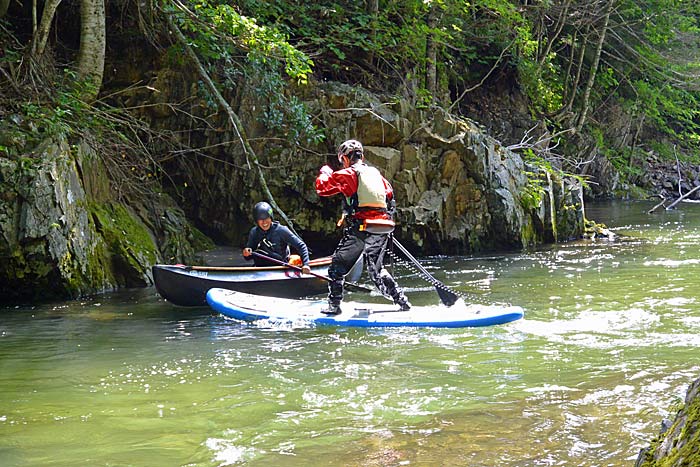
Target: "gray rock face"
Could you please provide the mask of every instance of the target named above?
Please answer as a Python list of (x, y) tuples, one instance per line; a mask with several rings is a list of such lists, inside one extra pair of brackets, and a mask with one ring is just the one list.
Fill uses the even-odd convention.
[(91, 260), (104, 246), (91, 224), (86, 208), (87, 202), (75, 163), (65, 142), (46, 141), (35, 150), (34, 157), (15, 160), (2, 159), (2, 192), (13, 194), (4, 198), (0, 207), (2, 213), (0, 250), (7, 259), (2, 267), (2, 294), (6, 299), (20, 294), (20, 290), (33, 289), (37, 297), (42, 295), (42, 288), (52, 290), (62, 283), (63, 293), (74, 295), (111, 288), (113, 284), (100, 270), (100, 265), (91, 265)]
[[(336, 147), (345, 139), (358, 139), (365, 145), (367, 162), (378, 167), (394, 187), (398, 206), (399, 236), (425, 253), (465, 253), (489, 249), (517, 249), (530, 245), (579, 237), (583, 231), (583, 208), (578, 180), (567, 180), (526, 165), (520, 156), (505, 149), (475, 122), (453, 116), (440, 109), (417, 109), (401, 98), (376, 95), (364, 89), (335, 82), (316, 83), (294, 90), (303, 100), (316, 125), (323, 128), (326, 138), (322, 143), (304, 143), (267, 130), (261, 120), (265, 105), (256, 94), (252, 83), (241, 82), (234, 95), (228, 97), (243, 123), (268, 185), (277, 203), (294, 223), (294, 227), (316, 251), (331, 252), (339, 233), (336, 227), (341, 202), (337, 199), (319, 198), (314, 189), (314, 181), (320, 167), (328, 163), (337, 168)], [(191, 156), (171, 163), (171, 172), (186, 173), (192, 185), (205, 186), (207, 190), (188, 190), (183, 207), (191, 220), (204, 227), (207, 235), (234, 246), (241, 246), (252, 222), (249, 212), (253, 204), (265, 197), (258, 179), (239, 143), (222, 145), (222, 141), (237, 141), (221, 111), (217, 116), (206, 116), (212, 128), (187, 134), (193, 147), (207, 147), (208, 157)], [(178, 102), (190, 87), (191, 75), (162, 71), (168, 85), (159, 88), (159, 99), (165, 102)], [(148, 117), (153, 128), (173, 129), (186, 127), (181, 115), (149, 113)], [(198, 113), (197, 105), (190, 111)]]
[[(366, 161), (380, 169), (393, 184), (397, 197), (401, 236), (409, 238), (426, 252), (471, 252), (486, 249), (516, 249), (529, 245), (581, 236), (583, 229), (583, 208), (579, 186), (576, 180), (563, 180), (539, 174), (549, 182), (543, 188), (539, 206), (523, 206), (521, 195), (533, 181), (526, 172), (537, 173), (538, 169), (526, 166), (520, 156), (505, 149), (473, 122), (450, 115), (441, 110), (419, 112), (400, 101), (388, 105), (369, 93), (350, 92), (347, 86), (330, 83), (319, 88), (321, 96), (316, 102), (333, 103), (324, 122), (333, 131), (334, 144), (348, 138), (359, 138), (365, 145)], [(336, 112), (343, 108), (352, 110)]]
[[(97, 191), (89, 180), (100, 179), (106, 180), (104, 173), (89, 176), (90, 164), (84, 163), (80, 166), (75, 162), (97, 157), (93, 154), (85, 154), (85, 148), (72, 148), (64, 141), (45, 140), (30, 156), (17, 159), (0, 158), (0, 256), (4, 257), (0, 265), (0, 303), (28, 301), (45, 298), (70, 298), (123, 287), (144, 286), (152, 283), (150, 268), (161, 257), (152, 234), (164, 229), (149, 229), (133, 209), (113, 200), (101, 199), (93, 193), (88, 195), (84, 187), (89, 185), (92, 192)], [(181, 210), (176, 222), (186, 222)], [(151, 218), (152, 213), (146, 213), (144, 217)]]

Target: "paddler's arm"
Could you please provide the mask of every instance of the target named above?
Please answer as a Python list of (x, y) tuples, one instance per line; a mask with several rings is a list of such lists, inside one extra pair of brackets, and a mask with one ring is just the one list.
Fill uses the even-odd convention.
[(249, 233), (247, 242), (245, 247), (242, 252), (242, 254), (245, 260), (248, 261), (254, 260), (254, 256), (252, 254), (253, 249), (256, 248), (259, 242), (258, 235), (256, 235), (259, 229), (256, 227), (252, 227)]
[(394, 197), (393, 188), (386, 178), (382, 177), (384, 183), (386, 196), (387, 208), (387, 212), (390, 218), (394, 217), (396, 210), (396, 201)]
[(315, 183), (316, 192), (320, 196), (332, 196), (338, 194), (342, 194), (347, 197), (352, 196), (357, 190), (357, 176), (354, 170), (350, 169), (344, 169), (334, 172), (330, 166), (326, 165), (321, 168)]

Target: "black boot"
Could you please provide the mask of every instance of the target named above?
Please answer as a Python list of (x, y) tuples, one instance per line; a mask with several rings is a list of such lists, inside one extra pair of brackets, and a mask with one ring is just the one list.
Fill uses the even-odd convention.
[(409, 311), (411, 308), (411, 303), (404, 297), (405, 298), (401, 301), (400, 301), (397, 303), (400, 307), (400, 311)]
[(336, 315), (341, 314), (342, 311), (339, 304), (328, 303), (328, 306), (321, 310), (321, 313), (328, 315)]

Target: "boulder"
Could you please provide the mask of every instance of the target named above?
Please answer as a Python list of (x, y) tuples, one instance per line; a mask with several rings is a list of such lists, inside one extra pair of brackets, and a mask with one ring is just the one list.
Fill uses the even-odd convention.
[(642, 450), (636, 462), (635, 467), (688, 467), (700, 465), (700, 379), (693, 382), (687, 391), (683, 407), (678, 411), (673, 422), (666, 421), (662, 423), (662, 430), (657, 439), (652, 442), (651, 446)]

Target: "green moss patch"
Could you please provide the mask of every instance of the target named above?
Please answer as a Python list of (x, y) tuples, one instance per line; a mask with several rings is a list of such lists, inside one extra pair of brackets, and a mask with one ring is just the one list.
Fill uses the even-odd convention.
[(101, 204), (91, 203), (89, 208), (97, 230), (107, 244), (114, 274), (119, 286), (131, 287), (147, 285), (146, 277), (151, 266), (157, 262), (158, 251), (149, 231), (136, 215), (132, 214), (124, 205), (116, 203), (107, 203)]

